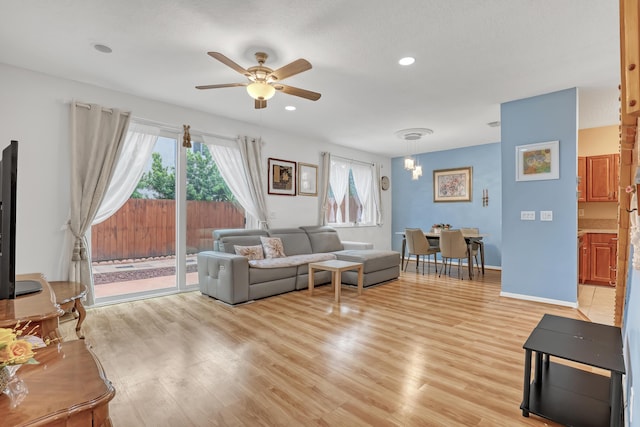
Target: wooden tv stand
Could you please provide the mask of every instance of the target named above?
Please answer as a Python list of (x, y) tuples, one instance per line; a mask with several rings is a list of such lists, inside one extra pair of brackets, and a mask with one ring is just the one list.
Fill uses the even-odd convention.
[(18, 297), (11, 300), (0, 300), (0, 328), (13, 328), (18, 321), (23, 325), (30, 320), (30, 327), (38, 326), (34, 333), (44, 339), (57, 340), (61, 340), (61, 336), (58, 328), (59, 322), (59, 317), (65, 313), (56, 302), (56, 298), (51, 287), (42, 274), (36, 273), (34, 274), (16, 275), (16, 281), (27, 280), (32, 280), (40, 282), (42, 286), (42, 290), (38, 292)]

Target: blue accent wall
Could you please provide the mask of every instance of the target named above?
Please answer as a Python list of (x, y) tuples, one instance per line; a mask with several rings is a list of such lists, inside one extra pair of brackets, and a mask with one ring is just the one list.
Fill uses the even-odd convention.
[[(501, 267), (501, 172), (501, 154), (500, 143), (489, 144), (415, 155), (423, 169), (423, 176), (415, 181), (411, 179), (411, 172), (404, 170), (404, 157), (392, 158), (392, 232), (400, 232), (409, 227), (416, 227), (428, 231), (434, 223), (449, 223), (453, 228), (468, 227), (478, 227), (481, 233), (490, 235), (485, 238), (485, 265)], [(433, 202), (433, 170), (456, 168), (472, 166), (472, 202)], [(400, 251), (403, 237), (393, 234), (392, 249)], [(482, 189), (488, 189), (489, 203), (487, 207), (482, 207)]]
[[(577, 252), (577, 200), (576, 193), (577, 159), (577, 88), (561, 91), (501, 104), (502, 197), (504, 201), (502, 205), (502, 291), (510, 293), (576, 304), (578, 263)], [(515, 146), (559, 140), (559, 180), (515, 181)], [(520, 211), (536, 211), (536, 221), (520, 221)], [(540, 210), (553, 211), (553, 222), (540, 221)]]

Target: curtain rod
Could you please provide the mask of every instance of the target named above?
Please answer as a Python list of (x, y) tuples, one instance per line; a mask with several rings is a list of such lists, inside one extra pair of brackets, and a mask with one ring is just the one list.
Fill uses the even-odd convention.
[[(179, 133), (181, 134), (184, 131), (179, 127), (148, 119), (132, 116), (132, 120), (139, 124), (155, 126), (163, 130)], [(196, 130), (191, 131), (197, 135), (207, 136), (235, 142), (236, 138), (227, 136), (210, 133)], [(85, 108), (90, 110), (92, 105), (84, 103), (76, 102), (75, 101), (75, 105)], [(110, 113), (113, 113), (113, 110), (108, 108), (103, 108), (103, 111)], [(122, 115), (130, 115), (130, 112), (123, 112)]]
[[(172, 125), (148, 119), (132, 116), (132, 120), (136, 123), (140, 124), (145, 125), (155, 126), (161, 129), (182, 134), (183, 130), (182, 128)], [(201, 131), (197, 130), (190, 130), (191, 133), (196, 135), (212, 137), (230, 141), (235, 142), (237, 138), (221, 135)]]
[(352, 163), (356, 163), (369, 166), (375, 166), (375, 163), (360, 161), (361, 160), (352, 159), (344, 157), (337, 155), (330, 155), (335, 158), (336, 158)]
[[(85, 108), (90, 110), (92, 105), (83, 103), (77, 102), (75, 102), (75, 105), (80, 107)], [(102, 111), (105, 112), (112, 114), (113, 113), (113, 109), (107, 108), (102, 108)], [(130, 112), (121, 112), (122, 115), (129, 116), (130, 114)]]

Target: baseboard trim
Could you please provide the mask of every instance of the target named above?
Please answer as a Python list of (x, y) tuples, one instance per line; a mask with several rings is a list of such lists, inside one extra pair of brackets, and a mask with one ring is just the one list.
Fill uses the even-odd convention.
[(501, 291), (500, 296), (509, 298), (518, 299), (549, 304), (563, 306), (572, 308), (577, 309), (578, 305), (577, 301), (572, 303), (572, 302), (560, 300), (544, 298), (527, 295), (510, 293)]

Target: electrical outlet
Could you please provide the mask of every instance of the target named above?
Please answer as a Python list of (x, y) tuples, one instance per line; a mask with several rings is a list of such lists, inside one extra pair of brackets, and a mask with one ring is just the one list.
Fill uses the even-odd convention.
[(578, 215), (579, 217), (583, 217), (584, 215), (584, 209), (578, 209)]
[(552, 211), (540, 211), (540, 221), (552, 221), (553, 219), (553, 215)]
[(535, 221), (536, 215), (535, 216), (535, 211), (521, 211), (521, 214), (520, 219), (524, 221)]

